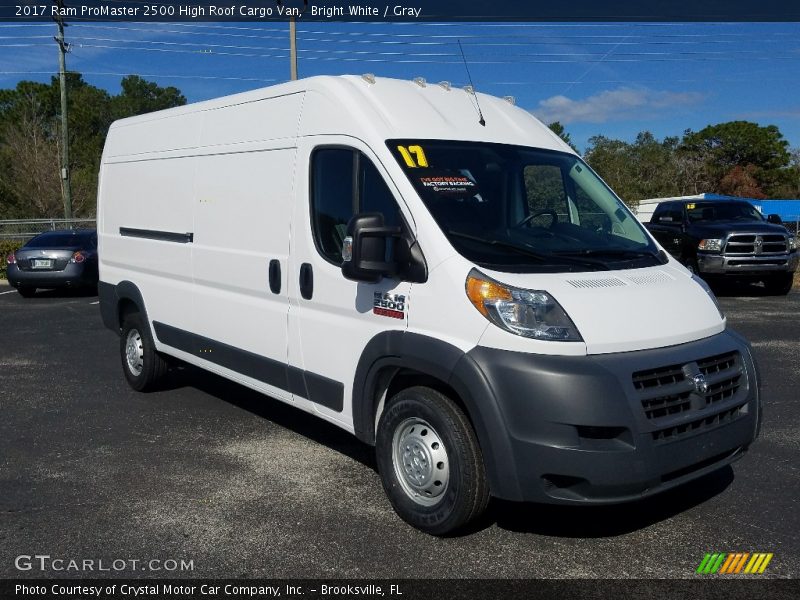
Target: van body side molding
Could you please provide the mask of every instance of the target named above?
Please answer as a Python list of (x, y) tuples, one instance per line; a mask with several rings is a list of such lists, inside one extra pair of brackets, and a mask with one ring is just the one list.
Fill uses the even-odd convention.
[(156, 321), (153, 324), (156, 337), (162, 343), (191, 354), (240, 374), (305, 398), (317, 404), (338, 412), (343, 411), (344, 395), (344, 384), (328, 378), (233, 346)]
[(124, 237), (131, 237), (147, 239), (180, 243), (193, 243), (193, 232), (184, 233), (145, 229), (141, 229), (125, 227), (119, 227), (119, 234)]

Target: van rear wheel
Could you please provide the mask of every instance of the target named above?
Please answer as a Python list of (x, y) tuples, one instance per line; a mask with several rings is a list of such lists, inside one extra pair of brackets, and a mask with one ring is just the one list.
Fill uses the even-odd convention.
[(377, 461), (384, 488), (394, 509), (401, 518), (418, 529), (437, 536), (455, 531), (480, 515), (488, 505), (489, 491), (482, 456), (475, 434), (464, 412), (451, 399), (428, 387), (413, 387), (400, 392), (390, 400), (379, 421), (376, 444)]
[(139, 313), (126, 315), (123, 321), (122, 332), (120, 340), (120, 350), (122, 367), (127, 381), (134, 390), (143, 392), (155, 390), (167, 372), (168, 366), (163, 357), (155, 350), (155, 346), (147, 324)]

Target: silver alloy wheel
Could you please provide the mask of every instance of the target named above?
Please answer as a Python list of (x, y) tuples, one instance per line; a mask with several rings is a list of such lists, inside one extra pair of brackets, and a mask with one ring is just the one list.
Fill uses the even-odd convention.
[(125, 349), (127, 366), (131, 373), (137, 377), (142, 374), (143, 364), (143, 357), (144, 355), (141, 335), (138, 330), (134, 328), (129, 331), (126, 340)]
[(438, 502), (447, 489), (449, 480), (449, 462), (447, 452), (441, 437), (426, 421), (418, 418), (409, 418), (400, 423), (393, 436), (392, 445), (392, 460), (397, 478), (406, 494), (415, 502), (423, 506), (432, 506)]

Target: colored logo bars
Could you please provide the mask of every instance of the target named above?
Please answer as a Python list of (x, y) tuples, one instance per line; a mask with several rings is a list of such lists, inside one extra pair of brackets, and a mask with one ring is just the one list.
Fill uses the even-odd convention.
[(773, 553), (748, 553), (707, 553), (696, 570), (697, 574), (762, 574), (773, 557)]

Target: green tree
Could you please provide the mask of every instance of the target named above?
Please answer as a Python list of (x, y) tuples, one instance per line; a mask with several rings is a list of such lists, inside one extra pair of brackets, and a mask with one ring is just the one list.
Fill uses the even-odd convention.
[[(53, 77), (50, 84), (22, 81), (13, 89), (0, 90), (0, 218), (59, 217), (63, 215), (60, 172), (60, 91), (58, 79)], [(121, 82), (121, 93), (115, 96), (84, 81), (80, 74), (72, 73), (67, 77), (70, 154), (70, 167), (73, 196), (73, 211), (76, 216), (93, 216), (95, 212), (97, 181), (101, 155), (108, 129), (112, 120), (186, 104), (186, 98), (174, 87), (161, 87), (138, 76), (127, 76)]]
[(620, 140), (612, 139), (602, 135), (590, 137), (588, 146), (584, 156), (585, 160), (628, 205), (636, 205), (633, 169), (631, 167), (631, 159), (632, 153), (631, 144)]
[(755, 193), (769, 196), (778, 191), (787, 181), (790, 169), (790, 155), (787, 142), (775, 125), (762, 126), (748, 121), (733, 121), (708, 126), (697, 132), (686, 130), (678, 152), (696, 163), (704, 173), (707, 185), (711, 188), (703, 191), (720, 192), (724, 189), (737, 190), (751, 190)]
[(121, 81), (122, 93), (113, 98), (112, 105), (114, 119), (118, 119), (145, 113), (152, 112), (186, 104), (186, 99), (176, 87), (161, 87), (136, 75), (125, 76)]
[(564, 127), (559, 121), (556, 121), (548, 124), (548, 128), (556, 134), (576, 152), (578, 152), (577, 147), (572, 143), (570, 134), (566, 131)]

